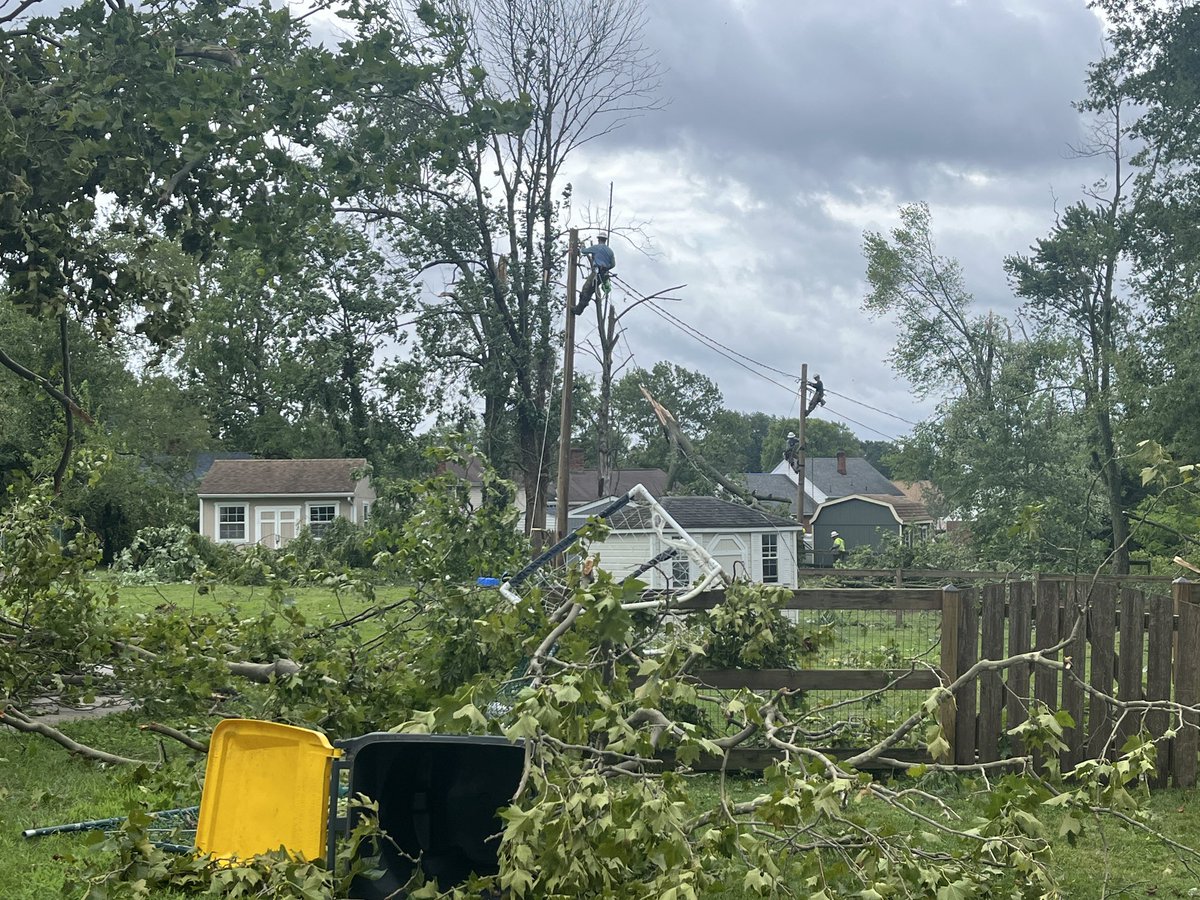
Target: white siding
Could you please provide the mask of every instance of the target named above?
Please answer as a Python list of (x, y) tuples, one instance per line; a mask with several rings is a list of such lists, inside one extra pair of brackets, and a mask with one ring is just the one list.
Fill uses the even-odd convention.
[[(653, 545), (658, 542), (651, 534), (610, 534), (604, 542), (591, 545), (592, 552), (598, 555), (600, 566), (618, 580), (630, 575), (643, 564), (653, 558), (658, 552)], [(661, 574), (653, 569), (639, 577), (651, 587), (658, 588), (666, 586)]]

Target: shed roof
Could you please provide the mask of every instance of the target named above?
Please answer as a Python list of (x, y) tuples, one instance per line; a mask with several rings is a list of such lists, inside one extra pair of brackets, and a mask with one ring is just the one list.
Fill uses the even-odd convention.
[[(727, 530), (790, 530), (800, 528), (799, 523), (789, 519), (764, 513), (744, 505), (712, 497), (696, 496), (658, 497), (660, 504), (684, 531)], [(636, 507), (632, 514), (616, 517), (612, 523), (615, 530), (642, 530), (650, 528), (649, 510), (644, 507)], [(583, 519), (572, 516), (571, 525), (576, 528), (583, 523)]]
[(353, 493), (357, 480), (352, 473), (368, 468), (364, 458), (339, 458), (335, 459), (303, 459), (291, 460), (261, 459), (216, 459), (201, 484), (198, 492), (200, 496), (274, 495), (301, 495)]
[[(610, 483), (606, 485), (605, 496), (619, 496), (640, 483), (655, 497), (666, 491), (668, 475), (664, 470), (657, 468), (618, 468), (611, 471)], [(581, 469), (571, 471), (569, 476), (568, 501), (572, 507), (602, 499), (598, 490), (598, 469)], [(557, 484), (552, 482), (549, 493), (549, 499), (557, 500)]]
[(880, 495), (861, 495), (869, 499), (876, 499), (891, 505), (902, 522), (906, 524), (912, 524), (924, 522), (932, 522), (933, 518), (929, 513), (924, 504), (904, 496)]
[(830, 499), (821, 504), (816, 518), (819, 518), (820, 510), (829, 507), (850, 502), (856, 500), (861, 500), (890, 507), (898, 520), (903, 524), (909, 525), (932, 522), (933, 518), (923, 504), (909, 499), (902, 495), (889, 495), (854, 494), (847, 496)]

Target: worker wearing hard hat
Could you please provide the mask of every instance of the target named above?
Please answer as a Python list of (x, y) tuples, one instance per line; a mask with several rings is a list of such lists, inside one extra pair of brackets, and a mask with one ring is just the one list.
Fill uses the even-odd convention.
[(833, 562), (837, 563), (845, 560), (847, 554), (846, 543), (837, 530), (831, 531)]

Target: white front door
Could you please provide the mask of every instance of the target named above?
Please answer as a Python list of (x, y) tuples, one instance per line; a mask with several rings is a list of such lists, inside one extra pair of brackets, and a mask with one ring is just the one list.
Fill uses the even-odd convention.
[(271, 548), (279, 548), (296, 536), (300, 513), (299, 507), (264, 507), (258, 509), (256, 541), (261, 545)]

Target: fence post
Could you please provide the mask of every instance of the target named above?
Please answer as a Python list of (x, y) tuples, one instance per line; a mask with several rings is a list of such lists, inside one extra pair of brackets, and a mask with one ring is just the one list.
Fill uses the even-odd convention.
[[(1173, 583), (1173, 595), (1179, 614), (1177, 641), (1178, 654), (1175, 669), (1175, 702), (1183, 706), (1194, 706), (1200, 698), (1200, 608), (1193, 599), (1193, 583), (1181, 577)], [(1172, 773), (1177, 787), (1193, 787), (1196, 781), (1198, 734), (1196, 713), (1188, 712), (1183, 715), (1184, 725), (1175, 737), (1171, 753)]]
[(1084, 759), (1085, 729), (1085, 700), (1083, 684), (1086, 684), (1087, 660), (1087, 619), (1086, 615), (1088, 598), (1083, 585), (1076, 582), (1066, 586), (1060, 633), (1063, 641), (1075, 632), (1074, 636), (1064, 649), (1064, 663), (1070, 667), (1063, 671), (1062, 697), (1061, 704), (1075, 723), (1065, 737), (1068, 747), (1062, 755), (1063, 772), (1076, 765)]
[[(1149, 610), (1146, 698), (1151, 701), (1169, 701), (1171, 696), (1173, 625), (1173, 603), (1169, 603), (1166, 597), (1152, 595)], [(1168, 784), (1170, 769), (1170, 743), (1162, 740), (1164, 732), (1170, 727), (1171, 717), (1166, 710), (1154, 710), (1146, 716), (1146, 728), (1157, 743), (1156, 771), (1150, 783), (1155, 787), (1164, 787)]]
[[(962, 686), (956, 694), (956, 742), (954, 747), (956, 765), (970, 765), (976, 763), (977, 729), (977, 719), (979, 680), (977, 679)], [(957, 651), (958, 656), (957, 671), (960, 678), (979, 660), (978, 652), (980, 640), (979, 613), (975, 600), (976, 590), (970, 589), (963, 592), (959, 607), (959, 617)]]
[[(1039, 573), (1034, 576), (1035, 627), (1035, 649), (1042, 650), (1055, 646), (1059, 641), (1059, 602), (1061, 594), (1061, 583), (1047, 578)], [(1039, 665), (1035, 669), (1033, 676), (1035, 700), (1052, 713), (1058, 709), (1058, 689), (1059, 675), (1056, 670)], [(1044, 754), (1039, 750), (1033, 754), (1035, 768), (1040, 770), (1045, 763)], [(1059, 655), (1055, 653), (1046, 654), (1049, 659), (1057, 659)]]
[[(981, 673), (979, 684), (978, 748), (980, 761), (986, 762), (999, 760), (1002, 712), (1004, 705), (1002, 674), (999, 670)], [(1004, 641), (1004, 631), (1005, 583), (987, 585), (983, 590), (981, 617), (981, 659), (998, 660), (1005, 658)]]
[[(951, 684), (958, 676), (958, 638), (961, 609), (962, 595), (958, 588), (953, 585), (945, 585), (942, 590), (942, 614), (940, 626), (940, 667), (944, 686)], [(956, 725), (956, 701), (952, 698), (940, 705), (938, 716), (946, 739), (951, 744), (951, 757), (953, 760), (957, 744)]]
[(1114, 696), (1116, 646), (1115, 642), (1116, 590), (1112, 584), (1099, 583), (1094, 586), (1089, 608), (1091, 643), (1090, 684), (1098, 693), (1091, 697), (1088, 719), (1088, 754), (1091, 759), (1111, 758), (1112, 730), (1115, 721), (1111, 704), (1105, 697)]
[[(1118, 699), (1125, 702), (1138, 702), (1144, 700), (1143, 677), (1145, 598), (1142, 592), (1126, 588), (1120, 591), (1120, 633), (1118, 667)], [(1115, 742), (1115, 748), (1118, 752), (1131, 735), (1139, 733), (1143, 724), (1138, 715), (1126, 713), (1121, 719)]]
[[(1029, 652), (1031, 648), (1033, 592), (1032, 583), (1022, 581), (1011, 583), (1009, 593), (1009, 638), (1008, 655), (1017, 655)], [(1007, 728), (1011, 730), (1027, 720), (1030, 698), (1030, 680), (1031, 668), (1029, 663), (1019, 663), (1009, 669), (1006, 680), (1007, 692)], [(1012, 745), (1014, 755), (1023, 755), (1025, 750), (1023, 741), (1014, 735)]]

